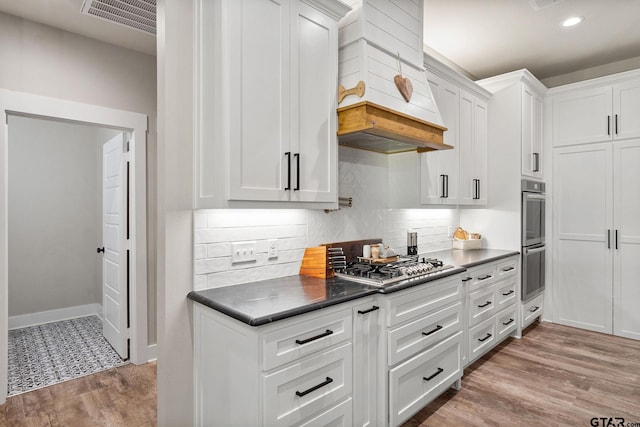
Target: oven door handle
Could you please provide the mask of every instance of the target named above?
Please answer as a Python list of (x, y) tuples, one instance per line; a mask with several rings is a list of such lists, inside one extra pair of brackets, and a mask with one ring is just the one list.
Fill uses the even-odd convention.
[(544, 245), (542, 246), (531, 248), (524, 248), (524, 255), (529, 255), (539, 253), (545, 251), (545, 247)]
[(537, 193), (525, 193), (525, 196), (527, 199), (544, 200), (546, 199), (546, 195)]

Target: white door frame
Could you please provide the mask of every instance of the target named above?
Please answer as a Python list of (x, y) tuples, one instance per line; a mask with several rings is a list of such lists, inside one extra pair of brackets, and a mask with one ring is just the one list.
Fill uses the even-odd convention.
[(131, 311), (131, 348), (130, 361), (135, 364), (146, 363), (149, 359), (147, 352), (148, 345), (147, 334), (147, 278), (146, 215), (146, 146), (147, 116), (143, 114), (130, 112), (65, 100), (0, 89), (0, 111), (2, 115), (0, 134), (0, 405), (6, 401), (7, 393), (8, 353), (8, 182), (8, 114), (40, 118), (53, 118), (57, 120), (121, 129), (130, 132), (130, 230), (132, 261), (130, 268), (130, 292), (129, 299)]

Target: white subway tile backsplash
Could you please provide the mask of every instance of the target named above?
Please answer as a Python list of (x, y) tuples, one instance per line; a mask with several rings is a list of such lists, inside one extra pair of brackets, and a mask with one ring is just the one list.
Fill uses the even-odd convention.
[(207, 250), (206, 245), (202, 244), (195, 244), (194, 247), (194, 259), (197, 260), (203, 259), (207, 257)]

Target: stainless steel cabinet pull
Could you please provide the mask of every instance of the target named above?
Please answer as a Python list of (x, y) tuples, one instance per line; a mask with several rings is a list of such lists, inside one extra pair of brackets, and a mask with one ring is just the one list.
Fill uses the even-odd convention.
[(483, 308), (488, 306), (492, 304), (492, 302), (491, 301), (487, 301), (486, 303), (479, 305), (478, 304), (478, 308)]
[(611, 135), (610, 129), (611, 121), (611, 117), (609, 114), (607, 117), (607, 135)]
[(616, 250), (619, 249), (618, 244), (618, 231), (616, 228), (615, 233), (615, 248)]
[(618, 135), (618, 114), (615, 114), (615, 134)]
[(514, 322), (514, 319), (512, 318), (510, 319), (506, 322), (501, 323), (505, 326), (506, 326)]
[(513, 294), (514, 292), (513, 288), (512, 290), (510, 290), (506, 293), (502, 293), (503, 296), (507, 296)]
[(483, 342), (492, 337), (492, 334), (488, 333), (487, 334), (484, 338), (479, 338), (478, 341)]
[(291, 190), (291, 152), (285, 152), (285, 156), (287, 157), (287, 186), (283, 189), (286, 190)]
[(448, 175), (444, 175), (445, 177), (445, 183), (446, 183), (445, 187), (446, 191), (445, 194), (445, 198), (448, 198), (448, 183), (449, 185)]
[(539, 153), (533, 153), (534, 161), (534, 165), (533, 172), (538, 172), (540, 171), (539, 166)]
[(502, 269), (505, 273), (506, 272), (514, 270), (515, 267), (506, 267)]
[(423, 377), (423, 380), (428, 381), (432, 380), (434, 378), (440, 374), (444, 371), (442, 368), (437, 368), (437, 370), (435, 373), (428, 377)]
[(300, 397), (302, 397), (316, 390), (329, 384), (333, 382), (333, 379), (329, 377), (326, 377), (326, 380), (323, 382), (304, 391), (300, 392), (301, 391), (296, 391), (296, 395)]
[(440, 325), (437, 325), (434, 329), (428, 332), (422, 332), (422, 335), (427, 336), (431, 335), (435, 333), (444, 327)]
[(607, 231), (607, 248), (609, 249), (611, 248), (611, 244), (610, 237), (611, 239), (610, 233), (611, 235), (611, 231), (609, 228)]
[(472, 277), (467, 277), (463, 279), (462, 280), (463, 283), (468, 281), (472, 280)]
[(378, 306), (372, 306), (372, 308), (368, 309), (363, 311), (359, 310), (358, 311), (359, 314), (366, 314), (380, 309), (379, 308)]
[(334, 334), (332, 330), (327, 329), (326, 332), (310, 338), (302, 340), (296, 340), (295, 342), (300, 345), (305, 344), (318, 339)]
[(491, 275), (484, 275), (486, 276), (482, 276), (478, 277), (478, 280), (482, 281), (488, 279), (492, 277)]
[(445, 175), (443, 174), (440, 175), (441, 181), (441, 193), (440, 198), (445, 198)]
[(538, 310), (540, 308), (537, 306), (534, 307), (529, 310), (529, 311), (533, 313), (534, 312)]

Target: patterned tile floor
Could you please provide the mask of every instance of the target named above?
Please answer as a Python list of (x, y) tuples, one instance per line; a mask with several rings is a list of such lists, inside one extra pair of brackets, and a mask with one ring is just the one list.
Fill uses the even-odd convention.
[(119, 356), (102, 335), (102, 320), (94, 315), (19, 329), (9, 330), (8, 361), (8, 395), (11, 396), (126, 364)]

